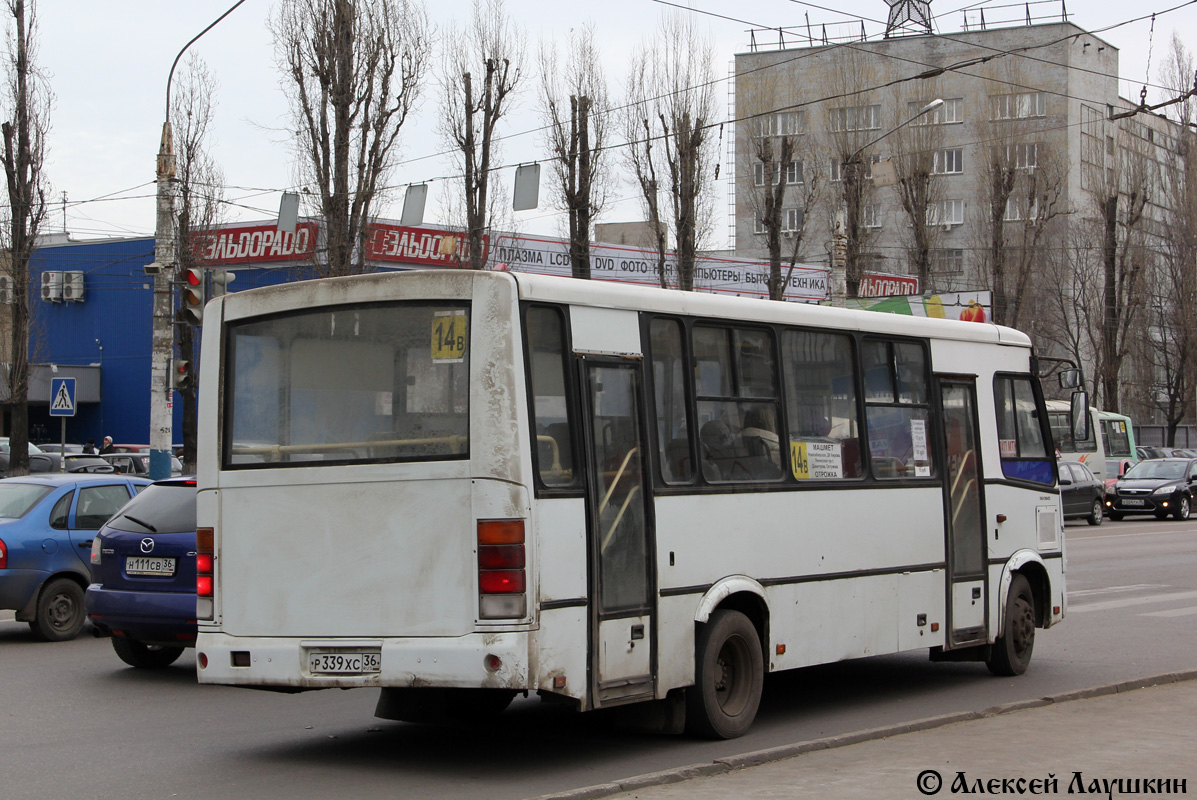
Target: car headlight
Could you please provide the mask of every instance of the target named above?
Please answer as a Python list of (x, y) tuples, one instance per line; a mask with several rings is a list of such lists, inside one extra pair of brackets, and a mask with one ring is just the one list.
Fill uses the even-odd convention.
[(1167, 485), (1154, 490), (1153, 495), (1168, 495), (1173, 493), (1176, 491), (1177, 487), (1173, 485)]

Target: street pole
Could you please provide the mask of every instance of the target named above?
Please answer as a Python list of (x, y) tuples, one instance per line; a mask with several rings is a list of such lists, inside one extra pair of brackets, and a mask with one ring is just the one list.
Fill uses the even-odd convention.
[(150, 397), (150, 460), (148, 477), (153, 480), (169, 479), (171, 472), (171, 450), (173, 435), (173, 393), (169, 379), (169, 364), (174, 351), (173, 307), (173, 282), (177, 265), (177, 237), (175, 211), (176, 162), (173, 147), (173, 136), (168, 114), (163, 126), (157, 165), (157, 209), (155, 235), (155, 259)]
[(157, 206), (155, 236), (155, 262), (145, 269), (154, 276), (153, 319), (150, 392), (150, 460), (148, 477), (154, 481), (170, 478), (173, 438), (173, 390), (170, 378), (170, 366), (175, 344), (173, 290), (177, 275), (177, 222), (175, 212), (175, 197), (177, 181), (176, 164), (170, 120), (170, 91), (173, 74), (182, 55), (189, 47), (245, 1), (240, 0), (186, 44), (175, 57), (167, 81), (166, 110), (157, 162)]

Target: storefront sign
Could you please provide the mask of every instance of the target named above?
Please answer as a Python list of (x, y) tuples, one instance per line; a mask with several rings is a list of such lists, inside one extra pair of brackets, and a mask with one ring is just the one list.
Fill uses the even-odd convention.
[(260, 225), (220, 228), (196, 232), (191, 238), (193, 253), (204, 263), (210, 265), (223, 265), (303, 260), (311, 257), (315, 252), (318, 235), (318, 224), (314, 222), (302, 222), (297, 225), (294, 232), (283, 232), (274, 225)]
[[(468, 239), (463, 232), (401, 226), (377, 222), (372, 227), (367, 243), (367, 256), (369, 260), (418, 266), (457, 267), (470, 265)], [(485, 259), (489, 236), (483, 236), (483, 256)]]
[(919, 291), (919, 284), (917, 276), (900, 275), (876, 273), (863, 273), (858, 288), (858, 296), (871, 298), (876, 297), (917, 295)]

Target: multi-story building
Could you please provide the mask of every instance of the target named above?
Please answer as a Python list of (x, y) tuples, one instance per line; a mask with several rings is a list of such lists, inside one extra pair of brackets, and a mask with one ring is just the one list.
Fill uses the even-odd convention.
[[(774, 49), (758, 47), (735, 58), (734, 239), (737, 257), (768, 259), (772, 235), (783, 260), (830, 265), (844, 269), (849, 297), (863, 275), (873, 272), (919, 276), (920, 292), (993, 291), (994, 320), (1022, 328), (1035, 337), (1041, 352), (1080, 358), (1102, 404), (1150, 417), (1163, 376), (1132, 351), (1157, 335), (1159, 295), (1181, 219), (1190, 131), (1118, 95), (1118, 49), (1058, 15), (1052, 19), (934, 34), (924, 25), (892, 26), (886, 38), (812, 36), (811, 28), (801, 29), (804, 41), (790, 42), (799, 31), (773, 32)], [(1101, 313), (1109, 301), (1130, 312), (1113, 323)], [(905, 0), (890, 7), (926, 8), (928, 4)], [(1192, 253), (1179, 259), (1191, 269)]]

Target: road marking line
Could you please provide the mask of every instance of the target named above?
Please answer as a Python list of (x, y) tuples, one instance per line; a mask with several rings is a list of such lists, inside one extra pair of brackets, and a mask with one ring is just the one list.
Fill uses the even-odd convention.
[(1168, 618), (1175, 617), (1188, 616), (1197, 614), (1197, 606), (1182, 608), (1156, 612), (1152, 612), (1141, 614), (1141, 616), (1160, 617)]
[(1157, 584), (1139, 584), (1133, 585), (1117, 586), (1083, 590), (1068, 590), (1068, 597), (1077, 597), (1118, 592), (1139, 591), (1150, 589), (1156, 589), (1167, 588), (1167, 585)]
[(1192, 528), (1176, 528), (1168, 530), (1153, 531), (1138, 533), (1112, 534), (1103, 535), (1101, 534), (1096, 534), (1084, 536), (1065, 534), (1065, 538), (1071, 543), (1092, 542), (1120, 538), (1184, 534), (1192, 533)]
[(1184, 600), (1197, 598), (1197, 591), (1184, 592), (1153, 595), (1135, 598), (1126, 598), (1085, 604), (1078, 606), (1072, 606), (1068, 607), (1068, 613), (1078, 613), (1119, 608), (1165, 602), (1171, 600)]

